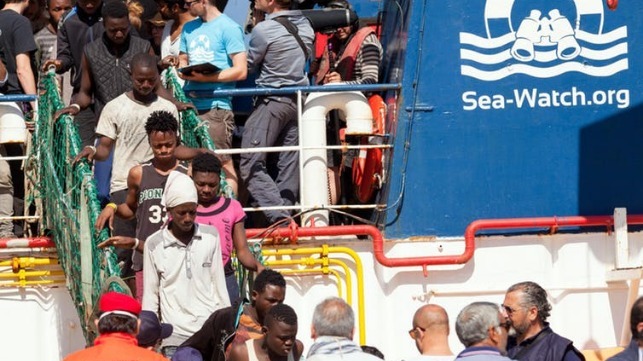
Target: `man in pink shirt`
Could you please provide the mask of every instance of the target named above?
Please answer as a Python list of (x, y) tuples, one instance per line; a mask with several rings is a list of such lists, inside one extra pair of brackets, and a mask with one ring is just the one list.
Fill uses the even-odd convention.
[(246, 216), (241, 205), (237, 200), (224, 197), (220, 195), (220, 180), (221, 163), (217, 157), (210, 153), (204, 153), (195, 157), (192, 163), (192, 176), (198, 192), (198, 203), (196, 223), (211, 225), (218, 229), (221, 242), (222, 259), (224, 266), (226, 282), (231, 304), (240, 297), (239, 287), (231, 260), (231, 254), (234, 248), (238, 260), (246, 269), (259, 272), (265, 268), (253, 256), (249, 249), (245, 232), (244, 221)]

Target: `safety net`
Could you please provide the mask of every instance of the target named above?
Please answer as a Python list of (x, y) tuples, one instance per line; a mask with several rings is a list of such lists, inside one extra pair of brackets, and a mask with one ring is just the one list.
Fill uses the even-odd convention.
[(38, 101), (39, 106), (31, 152), (28, 163), (27, 173), (34, 186), (35, 197), (34, 201), (41, 204), (41, 232), (51, 236), (56, 244), (60, 264), (65, 272), (67, 286), (77, 310), (87, 341), (92, 340), (96, 335), (92, 320), (95, 313), (95, 307), (103, 290), (110, 289), (124, 292), (123, 286), (118, 281), (111, 282), (121, 274), (115, 253), (110, 250), (104, 251), (97, 248), (97, 244), (107, 238), (107, 232), (93, 233), (94, 223), (101, 210), (97, 195), (97, 191), (89, 165), (84, 161), (73, 166), (72, 160), (80, 150), (81, 143), (77, 130), (71, 117), (66, 115), (53, 119), (54, 112), (64, 107), (56, 82), (55, 74), (51, 73), (43, 77), (41, 84), (42, 91)]
[[(102, 209), (97, 197), (97, 190), (90, 165), (83, 160), (74, 165), (72, 161), (81, 149), (80, 137), (72, 118), (66, 114), (54, 120), (54, 114), (64, 107), (54, 73), (50, 72), (41, 78), (41, 94), (38, 101), (38, 114), (26, 173), (34, 187), (33, 198), (27, 201), (37, 204), (41, 211), (40, 232), (52, 237), (56, 244), (60, 264), (65, 273), (67, 285), (81, 322), (86, 340), (89, 344), (97, 335), (93, 320), (100, 295), (108, 289), (128, 293), (127, 287), (120, 277), (120, 266), (113, 248), (98, 249), (97, 245), (108, 238), (107, 229), (96, 233), (93, 226)], [(202, 123), (193, 109), (181, 112), (181, 142), (187, 146), (214, 149), (214, 144), (207, 131), (207, 124)], [(174, 73), (168, 70), (166, 80), (169, 88), (173, 89), (174, 96), (181, 101), (187, 101)], [(227, 197), (233, 197), (232, 191), (222, 175), (221, 187)], [(249, 277), (243, 267), (238, 266), (240, 285)], [(253, 250), (259, 258), (260, 247)]]

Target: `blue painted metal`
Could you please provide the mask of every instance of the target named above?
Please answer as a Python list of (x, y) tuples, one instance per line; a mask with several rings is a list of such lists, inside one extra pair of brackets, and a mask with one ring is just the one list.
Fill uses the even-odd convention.
[(3, 102), (26, 102), (35, 101), (38, 97), (35, 95), (13, 94), (9, 94), (11, 95), (0, 95), (0, 103)]
[[(643, 1), (622, 1), (616, 11), (609, 11), (602, 1), (489, 0), (439, 1), (424, 0), (409, 2), (387, 1), (384, 10), (383, 40), (386, 50), (386, 82), (397, 83), (401, 68), (403, 76), (395, 139), (395, 149), (389, 173), (391, 177), (387, 193), (386, 238), (397, 238), (422, 235), (454, 236), (463, 234), (466, 225), (475, 219), (484, 218), (610, 214), (614, 207), (627, 207), (630, 213), (643, 213), (643, 153), (638, 148), (643, 131), (641, 56)], [(513, 41), (500, 44), (500, 36), (518, 28), (531, 9), (540, 9), (542, 17), (550, 17), (554, 6), (569, 19), (572, 26), (592, 36), (575, 35), (582, 48), (600, 55), (584, 53), (571, 60), (556, 59), (556, 44), (538, 49), (554, 57), (548, 61), (520, 61), (509, 56)], [(467, 74), (472, 68), (501, 78), (495, 80), (483, 80)], [(532, 106), (524, 97), (533, 93), (541, 97)], [(542, 68), (558, 71), (557, 75), (547, 76)], [(578, 63), (574, 71), (566, 71), (574, 61)], [(518, 74), (524, 67), (528, 74)]]
[(252, 88), (236, 89), (209, 91), (194, 91), (187, 93), (191, 97), (216, 97), (239, 96), (272, 95), (290, 95), (299, 92), (307, 93), (324, 92), (356, 91), (363, 92), (368, 92), (388, 90), (399, 90), (402, 84), (368, 84), (352, 85), (338, 84), (334, 85), (315, 86), (301, 86), (277, 88)]

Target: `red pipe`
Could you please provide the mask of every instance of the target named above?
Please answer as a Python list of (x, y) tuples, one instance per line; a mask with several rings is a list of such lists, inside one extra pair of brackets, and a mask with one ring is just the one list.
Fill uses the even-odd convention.
[(35, 237), (33, 238), (0, 238), (0, 248), (23, 248), (44, 247), (55, 247), (55, 244), (51, 238), (47, 237)]
[[(426, 277), (427, 273), (426, 267), (430, 265), (443, 265), (464, 264), (472, 258), (475, 252), (475, 236), (478, 231), (485, 230), (525, 229), (534, 228), (551, 228), (555, 230), (560, 227), (586, 227), (599, 226), (612, 227), (614, 222), (613, 216), (582, 216), (560, 217), (517, 218), (499, 219), (483, 219), (472, 222), (465, 230), (465, 251), (459, 255), (389, 258), (384, 254), (384, 240), (380, 230), (373, 226), (363, 225), (318, 227), (299, 228), (295, 225), (288, 228), (277, 228), (267, 234), (274, 236), (295, 238), (300, 237), (350, 235), (367, 235), (372, 238), (374, 255), (377, 261), (384, 266), (393, 267), (421, 266)], [(627, 224), (643, 224), (643, 215), (628, 215)], [(250, 238), (266, 232), (264, 229), (248, 229), (246, 235)]]

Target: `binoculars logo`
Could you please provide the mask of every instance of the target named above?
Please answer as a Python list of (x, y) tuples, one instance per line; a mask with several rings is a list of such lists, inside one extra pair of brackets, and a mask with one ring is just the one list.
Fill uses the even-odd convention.
[(504, 0), (487, 0), (484, 13), (487, 36), (464, 32), (460, 32), (461, 56), (461, 74), (485, 81), (495, 81), (517, 73), (540, 78), (552, 78), (568, 72), (577, 72), (596, 77), (606, 77), (628, 69), (627, 25), (605, 32), (603, 28), (605, 14), (602, 0), (577, 0), (567, 3), (572, 5), (572, 9), (564, 7), (565, 2), (553, 2)]

